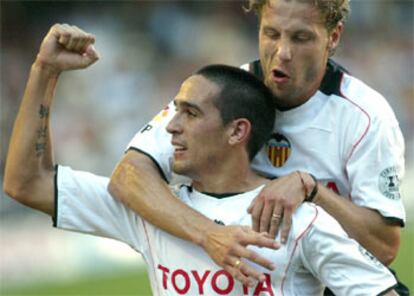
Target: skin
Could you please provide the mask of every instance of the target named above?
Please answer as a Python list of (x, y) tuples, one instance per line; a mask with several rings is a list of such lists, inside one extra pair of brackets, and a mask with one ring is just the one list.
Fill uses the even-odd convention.
[(6, 162), (4, 181), (4, 190), (8, 195), (22, 203), (52, 216), (54, 212), (54, 165), (50, 131), (50, 109), (52, 104), (56, 86), (60, 73), (69, 70), (86, 68), (97, 61), (99, 57), (93, 46), (95, 39), (93, 35), (84, 32), (75, 26), (63, 25), (54, 25), (47, 34), (42, 43), (36, 59), (32, 66), (20, 108), (14, 125)]
[(172, 136), (172, 143), (175, 148), (173, 160), (173, 172), (191, 177), (193, 187), (200, 192), (219, 193), (242, 192), (251, 190), (261, 185), (270, 182), (266, 179), (258, 176), (251, 171), (247, 154), (246, 146), (247, 138), (251, 130), (251, 125), (248, 120), (241, 118), (224, 125), (219, 111), (212, 102), (220, 94), (220, 88), (214, 83), (199, 75), (194, 75), (185, 81), (175, 99), (176, 112), (166, 129)]
[[(296, 107), (306, 102), (318, 89), (322, 81), (326, 68), (327, 60), (330, 54), (338, 45), (343, 28), (341, 22), (331, 31), (327, 30), (317, 9), (306, 2), (279, 0), (274, 0), (263, 6), (259, 32), (259, 52), (266, 84), (278, 98), (276, 102), (279, 109), (283, 110)], [(399, 248), (400, 238), (400, 226), (383, 218), (377, 211), (355, 205), (346, 198), (342, 198), (319, 183), (319, 190), (314, 202), (322, 207), (336, 219), (351, 237), (355, 239), (386, 265), (390, 264), (396, 256)], [(301, 172), (305, 186), (303, 186), (298, 174), (294, 172), (275, 180), (267, 186), (263, 190), (252, 203), (248, 210), (252, 215), (253, 229), (257, 231), (268, 231), (270, 236), (275, 237), (281, 225), (281, 242), (285, 241), (290, 230), (292, 213), (303, 201), (306, 193), (310, 192), (315, 184), (309, 175)], [(282, 72), (287, 75), (282, 77), (275, 76), (275, 70)], [(274, 218), (273, 214), (283, 219)]]
[[(186, 175), (195, 180), (200, 179), (200, 175), (212, 174), (218, 163), (224, 162), (227, 156), (222, 124), (220, 115), (218, 111), (210, 101), (219, 94), (219, 88), (214, 84), (200, 76), (192, 76), (183, 83), (179, 92), (174, 101), (177, 112), (167, 127), (167, 131), (173, 135), (172, 143), (175, 147), (173, 163), (173, 171), (180, 174)], [(218, 153), (224, 147), (222, 154)], [(185, 128), (186, 133), (183, 132)]]
[[(50, 215), (54, 216), (54, 163), (50, 132), (50, 114), (57, 82), (62, 72), (86, 68), (98, 60), (99, 56), (93, 46), (95, 40), (94, 36), (81, 30), (75, 26), (56, 24), (50, 30), (43, 41), (36, 59), (32, 66), (18, 115), (15, 122), (6, 163), (4, 181), (4, 190), (8, 195), (21, 203)], [(121, 194), (115, 186), (110, 187), (117, 196), (121, 196), (127, 205), (138, 211), (134, 201), (127, 198), (137, 195), (146, 198), (141, 216), (148, 221), (165, 229), (170, 225), (188, 225), (169, 232), (175, 235), (189, 240), (202, 247), (218, 265), (231, 273), (238, 280), (247, 285), (252, 285), (252, 279), (264, 282), (264, 275), (246, 263), (239, 269), (234, 269), (234, 258), (242, 257), (249, 261), (254, 262), (270, 270), (274, 268), (273, 263), (246, 248), (248, 244), (277, 249), (279, 244), (248, 227), (240, 226), (221, 226), (188, 207), (174, 197), (166, 183), (161, 179), (158, 169), (150, 158), (137, 152), (131, 151), (126, 153), (120, 166), (115, 169), (112, 177), (124, 186)], [(164, 196), (169, 196), (168, 207), (156, 207), (164, 203)]]
[[(270, 6), (265, 5), (262, 13), (259, 36), (259, 50), (266, 83), (279, 98), (277, 102), (279, 109), (289, 109), (304, 103), (315, 93), (321, 82), (329, 55), (338, 45), (343, 28), (341, 23), (328, 33), (322, 22), (318, 11), (308, 4), (296, 1), (272, 0)], [(244, 257), (247, 242), (257, 242), (256, 238), (252, 235), (242, 241), (231, 235), (227, 235), (213, 223), (184, 205), (177, 202), (162, 179), (154, 163), (146, 156), (131, 150), (123, 157), (112, 175), (109, 190), (113, 196), (121, 200), (147, 220), (170, 233), (199, 245), (204, 248), (217, 264), (230, 271), (229, 263), (232, 256)], [(336, 218), (349, 235), (357, 240), (383, 263), (388, 264), (395, 258), (399, 247), (400, 227), (389, 223), (375, 211), (357, 206), (337, 195), (319, 184), (320, 189), (314, 201)], [(271, 239), (275, 237), (281, 225), (281, 241), (285, 241), (290, 229), (292, 213), (305, 198), (305, 193), (315, 185), (309, 174), (303, 173), (304, 187), (297, 173), (289, 174), (275, 180), (265, 187), (248, 209), (252, 216), (253, 229), (259, 232), (267, 231)], [(281, 79), (274, 77), (273, 70), (279, 70), (288, 76)], [(256, 275), (251, 271), (251, 277)], [(162, 203), (162, 207), (155, 206)]]
[[(36, 59), (32, 66), (20, 108), (14, 126), (7, 157), (3, 188), (8, 195), (23, 204), (52, 216), (54, 207), (54, 170), (53, 149), (50, 136), (50, 116), (55, 90), (60, 74), (65, 71), (86, 68), (98, 60), (99, 56), (93, 46), (95, 40), (94, 36), (85, 32), (74, 26), (64, 25), (54, 25), (44, 39)], [(151, 223), (158, 225), (164, 225), (164, 229), (171, 227), (177, 232), (177, 236), (191, 240), (204, 248), (214, 261), (228, 271), (237, 279), (246, 284), (252, 284), (252, 278), (264, 281), (263, 275), (251, 267), (246, 261), (238, 268), (233, 267), (239, 258), (244, 258), (270, 269), (274, 268), (272, 263), (246, 248), (250, 244), (277, 249), (278, 244), (247, 227), (233, 226), (224, 227), (216, 224), (181, 203), (174, 198), (165, 183), (161, 180), (158, 170), (150, 159), (140, 153), (129, 151), (115, 171), (113, 176), (124, 189), (119, 195), (125, 194), (124, 199), (128, 204), (129, 197), (135, 198), (138, 191), (144, 199), (143, 208)], [(226, 147), (234, 153), (235, 149), (241, 153), (237, 160), (247, 161), (246, 149), (237, 149), (247, 138), (249, 127), (245, 121), (240, 120), (221, 130), (227, 137), (218, 137), (224, 140)], [(182, 96), (176, 97), (178, 115), (169, 126), (169, 130), (175, 140), (183, 141), (191, 150), (194, 145), (186, 141), (189, 133), (195, 133), (195, 128), (181, 117), (186, 111), (181, 102), (193, 96)], [(237, 172), (245, 177), (242, 182), (247, 190), (257, 184), (258, 180), (251, 177), (250, 169), (238, 169)], [(210, 187), (196, 180), (197, 188), (208, 191)], [(316, 198), (318, 203), (322, 201), (323, 191), (328, 189), (322, 189)], [(197, 177), (192, 168), (187, 166), (186, 170)], [(155, 205), (168, 202), (168, 206), (159, 207)], [(306, 186), (314, 186), (309, 179)], [(210, 85), (213, 94), (217, 89)], [(165, 200), (165, 196), (171, 196), (170, 200)], [(388, 295), (396, 295), (392, 290)], [(161, 215), (151, 216), (153, 212)], [(345, 212), (347, 206), (342, 206)], [(181, 164), (182, 170), (186, 167)], [(339, 207), (332, 203), (334, 208)]]
[[(289, 109), (300, 105), (307, 101), (317, 90), (323, 78), (329, 53), (329, 49), (337, 46), (342, 29), (342, 25), (335, 28), (332, 32), (328, 33), (320, 17), (318, 10), (304, 2), (272, 1), (263, 7), (259, 33), (259, 52), (261, 64), (264, 75), (264, 82), (272, 91), (278, 99), (277, 103), (278, 109)], [(286, 76), (279, 79), (275, 71), (282, 72)]]
[[(253, 280), (264, 281), (264, 275), (247, 263), (240, 268), (234, 268), (235, 258), (243, 258), (256, 263), (270, 270), (274, 268), (273, 263), (247, 248), (247, 245), (254, 245), (276, 249), (280, 244), (260, 233), (254, 232), (250, 227), (238, 226), (220, 226), (185, 205), (174, 197), (167, 185), (159, 176), (159, 172), (152, 160), (134, 150), (128, 151), (113, 173), (109, 187), (110, 193), (123, 201), (127, 206), (140, 213), (141, 217), (163, 229), (168, 229), (174, 235), (199, 245), (209, 254), (212, 259), (244, 284), (251, 285)], [(235, 149), (246, 142), (246, 135), (250, 130), (250, 123), (240, 119), (223, 128), (218, 111), (211, 102), (211, 98), (219, 92), (218, 86), (196, 74), (185, 81), (175, 99), (177, 112), (166, 129), (173, 135), (172, 143), (175, 147), (173, 167), (175, 172), (192, 177), (194, 186), (197, 190), (215, 193), (244, 191), (257, 187), (257, 176), (253, 174), (248, 166), (240, 166), (244, 163), (240, 159), (248, 159), (246, 150), (243, 145), (243, 155), (238, 159), (233, 157)], [(167, 195), (169, 200), (167, 207), (156, 207), (163, 202)], [(136, 198), (145, 199), (145, 202), (135, 203)], [(184, 225), (175, 229), (170, 225)], [(265, 182), (261, 177), (260, 185)]]

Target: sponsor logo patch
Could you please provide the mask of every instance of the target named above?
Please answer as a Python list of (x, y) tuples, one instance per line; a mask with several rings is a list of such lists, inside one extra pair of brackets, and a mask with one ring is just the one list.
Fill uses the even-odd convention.
[(291, 153), (291, 145), (288, 139), (284, 136), (280, 134), (273, 134), (271, 139), (268, 142), (266, 146), (267, 150), (268, 157), (273, 166), (278, 167), (279, 167), (283, 166), (288, 159)]
[(392, 166), (385, 169), (381, 172), (379, 176), (378, 183), (379, 189), (384, 196), (390, 199), (395, 200), (399, 200), (400, 198), (399, 184), (400, 182), (396, 171), (396, 167)]

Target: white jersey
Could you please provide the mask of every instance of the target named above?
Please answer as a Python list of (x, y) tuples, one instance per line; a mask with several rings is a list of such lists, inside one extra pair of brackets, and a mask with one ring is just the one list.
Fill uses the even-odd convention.
[[(293, 216), (291, 229), (287, 243), (278, 250), (252, 247), (252, 249), (275, 263), (276, 269), (270, 272), (255, 266), (265, 272), (266, 280), (251, 287), (247, 287), (238, 282), (228, 273), (215, 264), (201, 248), (188, 242), (175, 237), (146, 222), (117, 200), (113, 199), (106, 189), (108, 178), (101, 177), (85, 172), (73, 171), (69, 168), (59, 166), (57, 172), (55, 225), (63, 229), (112, 238), (126, 243), (142, 254), (147, 264), (153, 295), (313, 295), (321, 295), (325, 284), (337, 295), (377, 295), (393, 287), (397, 282), (387, 269), (356, 242), (348, 237), (339, 224), (323, 210), (313, 204), (305, 203), (299, 207)], [(183, 202), (215, 221), (227, 225), (250, 225), (251, 219), (246, 210), (251, 201), (264, 186), (261, 186), (252, 191), (219, 199), (196, 191), (186, 186), (181, 186), (177, 195)]]
[[(326, 74), (319, 90), (304, 104), (288, 111), (276, 111), (275, 129), (272, 138), (254, 159), (252, 165), (255, 170), (270, 177), (282, 176), (297, 170), (305, 171), (311, 173), (321, 182), (342, 196), (349, 199), (357, 205), (377, 210), (386, 218), (398, 220), (402, 226), (405, 221), (405, 213), (399, 190), (399, 183), (404, 174), (404, 141), (399, 125), (391, 108), (382, 96), (359, 80), (351, 76), (333, 62), (329, 61)], [(135, 136), (127, 147), (140, 151), (151, 157), (159, 167), (166, 180), (173, 184), (176, 176), (172, 174), (171, 165), (173, 150), (170, 142), (171, 136), (166, 132), (165, 127), (174, 114), (174, 107), (171, 103)], [(242, 67), (261, 77), (260, 63), (257, 61)]]

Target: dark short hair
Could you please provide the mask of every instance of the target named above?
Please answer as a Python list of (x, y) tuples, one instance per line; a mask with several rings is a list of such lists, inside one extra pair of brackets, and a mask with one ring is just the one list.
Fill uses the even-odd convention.
[(202, 76), (220, 87), (220, 92), (214, 102), (215, 107), (219, 110), (224, 125), (238, 118), (245, 118), (250, 121), (252, 127), (250, 136), (248, 140), (247, 149), (250, 160), (254, 157), (267, 140), (269, 139), (272, 132), (275, 119), (275, 112), (274, 97), (270, 90), (266, 87), (262, 81), (252, 74), (239, 68), (225, 65), (210, 65), (200, 69), (194, 74)]

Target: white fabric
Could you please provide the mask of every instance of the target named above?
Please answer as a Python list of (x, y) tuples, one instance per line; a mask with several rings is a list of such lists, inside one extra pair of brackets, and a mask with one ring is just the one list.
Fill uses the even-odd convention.
[[(398, 185), (404, 174), (404, 141), (399, 125), (391, 108), (382, 96), (357, 79), (347, 74), (343, 74), (340, 89), (341, 95), (326, 95), (319, 91), (303, 105), (285, 112), (276, 111), (275, 133), (281, 134), (287, 138), (291, 145), (291, 155), (282, 167), (274, 167), (269, 160), (265, 148), (260, 151), (251, 165), (257, 171), (271, 177), (283, 176), (298, 169), (311, 173), (324, 184), (334, 185), (341, 196), (351, 199), (357, 205), (378, 210), (384, 217), (400, 219), (404, 224), (406, 217)], [(170, 135), (166, 132), (165, 127), (174, 114), (174, 108), (171, 103), (167, 114), (163, 117), (158, 116), (151, 122), (152, 130), (138, 132), (128, 145), (151, 155), (162, 169), (171, 185), (176, 181), (171, 171), (171, 162), (173, 149), (170, 143)]]
[[(147, 263), (151, 285), (154, 295), (313, 295), (322, 295), (323, 285), (327, 285), (337, 295), (376, 295), (396, 284), (395, 279), (386, 268), (371, 256), (353, 240), (349, 239), (344, 231), (336, 221), (320, 208), (310, 203), (305, 203), (294, 213), (292, 227), (287, 244), (277, 251), (261, 248), (251, 248), (276, 263), (276, 269), (272, 272), (266, 271), (266, 282), (251, 288), (244, 287), (223, 270), (216, 265), (200, 247), (172, 236), (144, 221), (132, 211), (110, 196), (106, 189), (108, 179), (84, 172), (74, 171), (67, 167), (59, 166), (57, 178), (57, 228), (113, 238), (124, 242), (142, 254)], [(215, 198), (183, 186), (176, 194), (182, 201), (211, 219), (220, 221), (227, 225), (250, 225), (250, 217), (246, 212), (247, 207), (263, 186), (249, 192), (221, 199)]]

